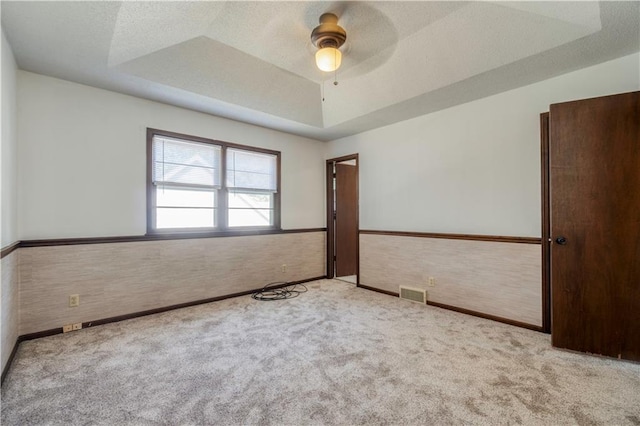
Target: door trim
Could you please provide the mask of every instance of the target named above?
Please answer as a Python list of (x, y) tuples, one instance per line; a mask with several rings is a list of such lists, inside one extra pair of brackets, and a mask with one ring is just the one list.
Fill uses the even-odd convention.
[(549, 136), (550, 112), (540, 113), (541, 160), (541, 224), (542, 268), (542, 331), (547, 334), (551, 334), (551, 278), (550, 280), (551, 267), (550, 263), (551, 259), (550, 211), (550, 189)]
[(359, 155), (357, 153), (326, 160), (326, 221), (327, 225), (326, 250), (326, 274), (328, 279), (334, 278), (335, 274), (334, 249), (335, 239), (334, 235), (335, 231), (335, 224), (333, 218), (334, 193), (333, 188), (333, 179), (334, 175), (333, 168), (334, 163), (350, 160), (356, 160), (356, 229), (358, 237), (356, 241), (356, 266), (357, 286), (360, 286), (359, 238)]

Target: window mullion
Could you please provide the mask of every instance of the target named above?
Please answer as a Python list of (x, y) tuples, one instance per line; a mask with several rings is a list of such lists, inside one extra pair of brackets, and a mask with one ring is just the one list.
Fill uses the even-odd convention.
[(221, 172), (221, 187), (218, 192), (219, 197), (217, 199), (218, 203), (216, 211), (219, 229), (228, 229), (228, 190), (226, 182), (227, 164), (226, 165), (227, 147), (223, 145), (221, 152), (220, 166)]

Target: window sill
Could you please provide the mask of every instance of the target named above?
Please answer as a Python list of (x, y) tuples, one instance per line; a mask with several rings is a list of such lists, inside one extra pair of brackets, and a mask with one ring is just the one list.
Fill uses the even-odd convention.
[(255, 235), (276, 234), (283, 233), (282, 228), (272, 227), (267, 228), (263, 227), (258, 228), (248, 227), (223, 230), (191, 230), (187, 231), (183, 230), (161, 230), (149, 231), (144, 235), (150, 239), (178, 239), (201, 238), (229, 237), (238, 236), (248, 236)]

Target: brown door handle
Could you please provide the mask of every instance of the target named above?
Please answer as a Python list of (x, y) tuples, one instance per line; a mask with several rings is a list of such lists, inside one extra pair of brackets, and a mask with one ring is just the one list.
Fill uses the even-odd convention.
[(567, 239), (566, 238), (561, 236), (562, 237), (557, 237), (555, 240), (556, 243), (560, 245), (566, 245), (567, 241)]

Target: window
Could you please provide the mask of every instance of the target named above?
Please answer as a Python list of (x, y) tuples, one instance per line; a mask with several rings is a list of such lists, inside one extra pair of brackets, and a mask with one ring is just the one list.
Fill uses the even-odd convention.
[(148, 188), (147, 199), (148, 233), (177, 232), (199, 232), (226, 231), (234, 229), (268, 229), (279, 228), (279, 174), (280, 152), (255, 148), (157, 130), (148, 129)]
[(249, 226), (268, 226), (273, 225), (274, 211), (274, 195), (277, 191), (277, 155), (261, 153), (235, 148), (227, 148), (226, 153), (226, 186), (228, 190), (228, 227)]
[(155, 200), (155, 229), (204, 228), (216, 228), (216, 211), (218, 194), (221, 184), (220, 156), (222, 147), (210, 144), (187, 141), (154, 134), (152, 142), (153, 146), (153, 180)]

